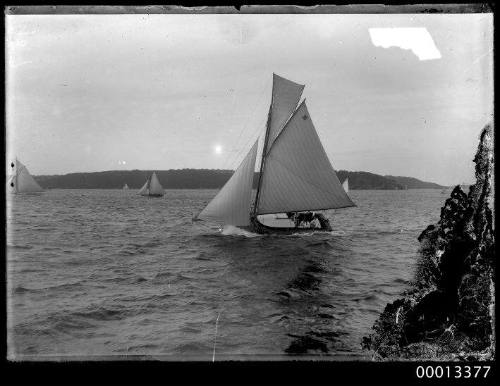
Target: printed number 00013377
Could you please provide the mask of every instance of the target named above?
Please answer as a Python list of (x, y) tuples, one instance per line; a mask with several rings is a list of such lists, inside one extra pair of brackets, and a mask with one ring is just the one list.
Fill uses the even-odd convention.
[(490, 370), (491, 366), (469, 366), (465, 365), (445, 366), (436, 365), (434, 366), (430, 365), (428, 366), (418, 366), (416, 370), (416, 374), (418, 379), (425, 378), (465, 378), (463, 379), (472, 378), (477, 378), (481, 377), (486, 378)]

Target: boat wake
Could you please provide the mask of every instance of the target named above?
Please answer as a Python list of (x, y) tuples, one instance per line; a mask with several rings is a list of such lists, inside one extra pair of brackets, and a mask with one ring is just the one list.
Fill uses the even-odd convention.
[(221, 234), (227, 236), (242, 236), (250, 238), (263, 236), (263, 235), (255, 233), (250, 232), (232, 225), (227, 225), (219, 229), (221, 233)]
[(339, 235), (344, 233), (341, 233), (333, 231), (332, 232), (318, 231), (311, 230), (311, 232), (302, 232), (292, 233), (285, 236), (296, 237), (305, 237), (327, 235), (331, 234), (334, 235)]

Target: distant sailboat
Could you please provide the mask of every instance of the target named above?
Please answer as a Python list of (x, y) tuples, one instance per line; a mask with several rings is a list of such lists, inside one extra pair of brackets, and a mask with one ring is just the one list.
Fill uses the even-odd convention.
[(125, 184), (122, 189), (125, 190), (129, 190), (129, 188), (127, 184)]
[(10, 192), (15, 193), (30, 193), (41, 192), (44, 190), (35, 180), (30, 174), (26, 166), (16, 159), (15, 163), (11, 163), (11, 167), (13, 170), (13, 175), (9, 179), (8, 184), (8, 188)]
[(269, 110), (257, 189), (254, 205), (251, 208), (251, 193), (258, 143), (258, 139), (230, 179), (208, 204), (193, 220), (204, 219), (213, 219), (223, 224), (246, 228), (258, 233), (292, 233), (315, 230), (330, 231), (331, 227), (328, 219), (323, 215), (312, 211), (342, 208), (355, 206), (343, 188), (331, 164), (315, 129), (304, 100), (298, 105), (304, 86), (273, 74), (273, 84), (271, 104)]
[(349, 187), (348, 178), (347, 176), (346, 178), (342, 184), (342, 186), (347, 194), (349, 191)]
[(152, 173), (152, 174), (147, 180), (143, 187), (140, 189), (139, 194), (143, 196), (149, 196), (160, 197), (164, 195), (164, 190), (157, 177), (155, 172)]

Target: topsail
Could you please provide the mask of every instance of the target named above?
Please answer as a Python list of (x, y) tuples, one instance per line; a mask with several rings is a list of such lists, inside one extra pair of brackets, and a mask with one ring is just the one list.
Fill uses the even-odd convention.
[(9, 191), (16, 193), (23, 193), (40, 192), (44, 190), (34, 179), (30, 174), (27, 168), (21, 162), (16, 159), (14, 166), (14, 173), (9, 180), (8, 185)]
[(299, 101), (305, 86), (296, 83), (274, 74), (273, 75), (273, 84), (271, 108), (266, 151), (267, 154), (274, 141), (281, 131), (287, 121), (295, 110)]

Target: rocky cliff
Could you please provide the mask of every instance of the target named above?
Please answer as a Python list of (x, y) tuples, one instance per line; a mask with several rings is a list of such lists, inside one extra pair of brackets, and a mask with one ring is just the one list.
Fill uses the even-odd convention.
[(491, 203), (493, 196), (493, 126), (487, 125), (481, 133), (479, 146), (474, 161), (476, 165), (476, 183), (470, 187), (469, 193), (465, 194), (460, 187), (456, 186), (442, 208), (440, 219), (437, 224), (429, 225), (418, 238), (421, 245), (418, 266), (412, 287), (399, 299), (387, 305), (373, 327), (373, 333), (363, 339), (363, 347), (371, 351), (376, 359), (396, 360), (401, 359), (435, 360), (494, 359), (495, 353), (494, 277), (495, 273), (494, 239)]

